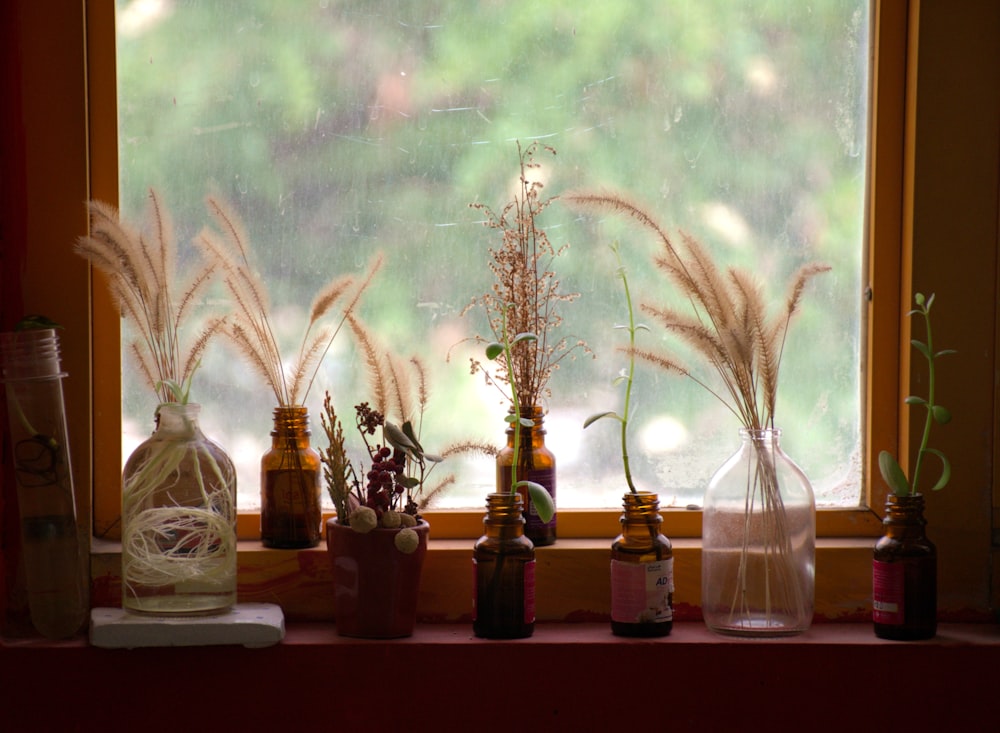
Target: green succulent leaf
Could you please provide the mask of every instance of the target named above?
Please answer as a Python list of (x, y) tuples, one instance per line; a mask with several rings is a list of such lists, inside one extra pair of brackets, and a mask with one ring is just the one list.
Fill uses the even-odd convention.
[(955, 354), (958, 352), (954, 349), (944, 349), (935, 353), (935, 358), (947, 355)]
[(413, 445), (418, 455), (423, 455), (423, 449), (417, 437), (412, 425), (412, 421), (406, 420), (401, 427), (403, 432)]
[(946, 424), (951, 421), (952, 415), (948, 409), (940, 405), (935, 405), (932, 409), (932, 414), (935, 421), (939, 424)]
[(415, 451), (417, 447), (413, 444), (404, 432), (397, 426), (389, 421), (385, 421), (383, 428), (384, 437), (395, 447), (404, 450)]
[(927, 403), (926, 399), (918, 396), (914, 396), (910, 395), (904, 400), (905, 404), (910, 405), (926, 405)]
[(615, 411), (608, 411), (600, 413), (594, 414), (588, 417), (583, 424), (583, 428), (585, 429), (598, 420), (605, 418), (612, 418), (622, 422), (622, 418)]
[(932, 487), (932, 491), (937, 491), (943, 488), (949, 483), (951, 474), (951, 466), (950, 462), (944, 454), (940, 450), (927, 448), (926, 452), (936, 456), (942, 461), (942, 472), (936, 484)]
[(514, 488), (527, 488), (529, 493), (530, 498), (541, 521), (546, 523), (550, 521), (555, 512), (555, 506), (551, 496), (543, 485), (531, 481), (519, 481)]
[(423, 453), (422, 457), (425, 460), (432, 463), (440, 463), (444, 461), (444, 457), (436, 454), (427, 453)]
[(486, 346), (485, 353), (487, 358), (491, 360), (495, 360), (504, 352), (504, 348), (502, 344), (495, 342), (491, 342)]
[(916, 339), (912, 339), (911, 343), (914, 348), (927, 358), (930, 359), (931, 355), (930, 351), (927, 345), (921, 341)]
[(512, 414), (509, 414), (504, 417), (504, 421), (510, 424), (520, 423), (522, 421), (519, 417)]
[(400, 476), (402, 477), (397, 478), (397, 482), (403, 486), (408, 489), (414, 489), (420, 485), (420, 480), (415, 477)]
[(887, 451), (882, 450), (879, 455), (878, 464), (883, 479), (896, 496), (904, 496), (910, 493), (910, 485), (902, 469), (893, 455)]
[(519, 343), (524, 342), (537, 341), (537, 336), (533, 333), (528, 332), (524, 332), (517, 335), (510, 343), (511, 347)]
[(530, 428), (534, 426), (534, 422), (531, 418), (521, 417), (517, 420), (522, 427)]

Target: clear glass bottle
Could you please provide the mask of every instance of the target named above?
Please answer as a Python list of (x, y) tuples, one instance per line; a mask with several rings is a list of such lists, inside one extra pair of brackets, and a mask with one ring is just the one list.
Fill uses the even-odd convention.
[(197, 421), (201, 405), (166, 403), (157, 408), (155, 433), (132, 452), (123, 470), (122, 499), (122, 578), (123, 608), (135, 612), (169, 615), (193, 615), (226, 612), (237, 601), (236, 474), (231, 460), (220, 446), (204, 436)]
[(309, 417), (307, 408), (300, 406), (275, 407), (273, 415), (272, 447), (261, 458), (261, 541), (266, 547), (292, 549), (316, 546), (320, 542), (322, 527), (321, 498), (321, 464), (319, 452), (310, 445)]
[(518, 493), (494, 493), (487, 496), (487, 513), (484, 518), (485, 534), (476, 542), (473, 552), (474, 581), (473, 598), (473, 632), (478, 637), (492, 639), (510, 639), (530, 637), (533, 633), (535, 617), (535, 556), (533, 544), (524, 534), (525, 521), (522, 515), (522, 500)]
[(896, 640), (919, 640), (932, 638), (936, 635), (937, 557), (936, 547), (927, 537), (925, 531), (926, 522), (923, 516), (924, 498), (921, 494), (902, 496), (891, 494), (886, 498), (886, 512), (883, 522), (886, 534), (876, 542), (873, 554), (873, 618), (875, 635), (880, 638)]
[(702, 610), (707, 627), (718, 633), (752, 636), (776, 636), (800, 633), (808, 629), (813, 616), (815, 571), (815, 502), (810, 484), (802, 470), (780, 449), (780, 430), (740, 430), (741, 448), (713, 475), (703, 501)]
[[(517, 475), (518, 481), (526, 480), (535, 482), (546, 488), (555, 503), (556, 497), (556, 460), (554, 454), (545, 445), (544, 415), (541, 406), (522, 408), (522, 416), (532, 419), (535, 424), (531, 427), (521, 426), (520, 445), (520, 460)], [(551, 545), (557, 540), (557, 518), (555, 513), (547, 524), (539, 517), (527, 491), (521, 488), (520, 492), (524, 504), (525, 534), (536, 547)], [(496, 456), (497, 488), (499, 492), (509, 491), (511, 483), (511, 471), (514, 449), (514, 427), (509, 423), (506, 432), (507, 444)]]
[(672, 629), (673, 613), (672, 605), (674, 588), (672, 545), (660, 531), (661, 521), (657, 494), (649, 492), (626, 493), (623, 498), (622, 533), (613, 542), (611, 550), (611, 628), (614, 635), (632, 637), (655, 637), (668, 635)]
[(47, 638), (58, 639), (73, 636), (83, 625), (87, 612), (85, 584), (85, 554), (81, 552), (65, 415), (58, 336), (54, 328), (0, 333), (0, 363), (6, 391), (9, 433), (16, 483), (29, 612), (35, 630)]

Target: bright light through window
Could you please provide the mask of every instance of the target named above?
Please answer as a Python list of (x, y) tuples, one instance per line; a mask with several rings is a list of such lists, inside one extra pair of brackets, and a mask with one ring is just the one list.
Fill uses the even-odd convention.
[[(360, 310), (381, 341), (401, 355), (418, 354), (433, 371), (422, 442), (431, 452), (460, 439), (503, 440), (505, 406), (498, 393), (469, 371), (469, 359), (482, 351), (464, 339), (485, 331), (481, 314), (459, 315), (470, 299), (490, 288), (487, 249), (496, 243), (469, 202), (502, 207), (518, 174), (516, 141), (544, 140), (558, 155), (544, 159), (547, 196), (578, 188), (618, 189), (644, 203), (670, 231), (686, 231), (703, 241), (722, 263), (753, 268), (776, 306), (791, 274), (805, 261), (822, 260), (834, 269), (811, 283), (785, 349), (777, 411), (785, 449), (811, 477), (819, 505), (858, 505), (861, 473), (861, 309), (868, 115), (869, 3), (865, 0), (562, 2), (262, 0), (136, 0), (118, 3), (118, 54), (121, 204), (124, 216), (139, 218), (148, 186), (160, 190), (185, 244), (208, 222), (205, 194), (225, 197), (245, 219), (285, 348), (295, 349), (316, 290), (336, 272), (360, 273), (377, 250), (387, 261)], [(582, 428), (592, 412), (621, 409), (622, 393), (613, 380), (626, 363), (620, 351), (626, 314), (610, 243), (619, 241), (636, 301), (658, 303), (672, 297), (651, 265), (657, 244), (646, 233), (617, 221), (584, 218), (555, 201), (541, 222), (554, 245), (570, 247), (556, 262), (563, 290), (581, 293), (563, 312), (565, 337), (586, 340), (596, 356), (566, 361), (551, 379), (546, 441), (557, 457), (559, 508), (619, 506), (624, 487), (617, 427), (606, 421)], [(738, 445), (738, 422), (697, 384), (639, 365), (634, 390), (629, 452), (638, 485), (659, 493), (663, 505), (699, 504), (708, 477)], [(202, 429), (225, 447), (238, 467), (240, 508), (259, 507), (259, 461), (269, 444), (274, 394), (226, 342), (212, 344), (197, 374), (192, 398), (202, 404)], [(326, 390), (343, 417), (369, 398), (363, 364), (346, 332), (338, 337), (308, 398), (315, 445), (323, 439), (318, 419)], [(443, 465), (458, 478), (437, 507), (481, 507), (495, 480), (491, 459), (472, 458)], [(124, 358), (124, 455), (151, 431), (155, 398)], [(672, 342), (650, 322), (645, 344), (658, 348)], [(206, 316), (221, 304), (203, 303)]]

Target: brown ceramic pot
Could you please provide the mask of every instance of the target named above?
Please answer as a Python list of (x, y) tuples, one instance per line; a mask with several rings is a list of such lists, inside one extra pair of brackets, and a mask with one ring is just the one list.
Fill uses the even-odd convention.
[(421, 570), (427, 548), (429, 524), (423, 520), (413, 529), (420, 540), (414, 552), (408, 554), (401, 551), (394, 545), (398, 529), (374, 529), (364, 535), (329, 518), (326, 523), (326, 541), (333, 575), (335, 623), (338, 633), (345, 636), (371, 638), (394, 638), (410, 636), (413, 632)]

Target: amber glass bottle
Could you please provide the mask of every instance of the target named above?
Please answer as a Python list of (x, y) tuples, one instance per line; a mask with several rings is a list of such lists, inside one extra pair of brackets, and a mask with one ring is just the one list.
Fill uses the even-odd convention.
[(661, 519), (657, 494), (649, 492), (626, 493), (623, 498), (622, 534), (615, 539), (611, 549), (611, 628), (615, 635), (633, 637), (652, 637), (668, 635), (672, 628), (672, 604), (674, 587), (672, 547), (668, 539), (660, 533)]
[(474, 578), (473, 601), (473, 630), (477, 637), (492, 639), (509, 639), (530, 637), (533, 633), (535, 616), (535, 556), (533, 544), (525, 535), (521, 496), (516, 493), (494, 493), (487, 496), (487, 513), (484, 519), (485, 533), (475, 544), (473, 554)]
[(873, 617), (875, 634), (880, 638), (896, 640), (917, 640), (933, 638), (936, 633), (936, 576), (937, 552), (934, 544), (926, 538), (923, 514), (924, 500), (923, 495), (899, 496), (890, 493), (886, 502), (886, 513), (883, 523), (886, 534), (876, 542), (873, 559)]
[[(521, 415), (532, 419), (535, 424), (531, 427), (522, 426), (520, 438), (520, 457), (517, 475), (518, 481), (532, 481), (546, 488), (555, 503), (556, 497), (556, 457), (545, 445), (544, 415), (540, 406), (522, 408)], [(536, 547), (550, 545), (556, 541), (556, 514), (547, 523), (542, 521), (531, 501), (527, 490), (521, 489), (525, 521), (524, 534)], [(496, 457), (497, 479), (497, 490), (504, 493), (510, 490), (514, 448), (514, 427), (510, 423), (506, 431), (507, 443)]]
[(300, 406), (275, 407), (271, 449), (261, 458), (261, 539), (264, 546), (276, 548), (303, 548), (317, 545), (321, 535), (321, 464), (319, 452), (310, 446), (309, 418), (307, 408)]

